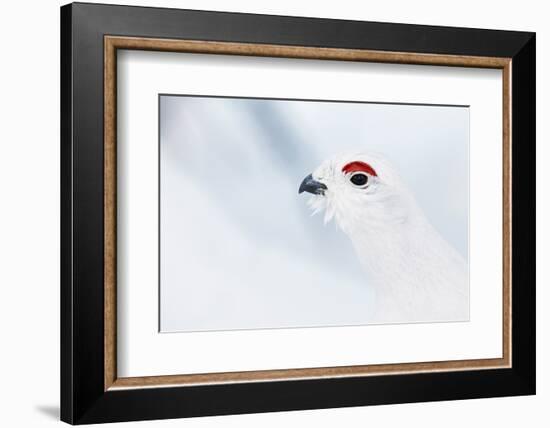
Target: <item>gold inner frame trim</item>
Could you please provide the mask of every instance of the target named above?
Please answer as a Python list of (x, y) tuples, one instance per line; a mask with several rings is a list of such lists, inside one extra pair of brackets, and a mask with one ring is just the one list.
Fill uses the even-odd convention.
[[(357, 377), (361, 376), (505, 368), (511, 367), (511, 315), (511, 187), (512, 183), (511, 166), (511, 58), (429, 54), (296, 46), (165, 39), (111, 36), (104, 36), (104, 386), (104, 390), (152, 387), (185, 386), (212, 384), (291, 380), (321, 378)], [(503, 86), (503, 291), (503, 320), (502, 324), (503, 346), (501, 358), (427, 362), (284, 369), (252, 371), (121, 378), (117, 376), (116, 265), (116, 200), (117, 178), (116, 141), (116, 127), (117, 49), (271, 57), (406, 64), (450, 66), (501, 69)]]

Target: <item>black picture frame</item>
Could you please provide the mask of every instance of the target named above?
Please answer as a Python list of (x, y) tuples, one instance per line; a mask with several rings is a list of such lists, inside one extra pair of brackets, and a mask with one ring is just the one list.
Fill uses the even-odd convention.
[[(306, 409), (535, 394), (535, 389), (535, 71), (535, 33), (276, 16), (76, 3), (61, 7), (61, 420), (76, 424)], [(512, 364), (511, 368), (337, 378), (134, 389), (105, 391), (104, 384), (104, 126), (104, 35), (356, 49), (434, 54), (503, 57), (512, 59), (512, 253)]]

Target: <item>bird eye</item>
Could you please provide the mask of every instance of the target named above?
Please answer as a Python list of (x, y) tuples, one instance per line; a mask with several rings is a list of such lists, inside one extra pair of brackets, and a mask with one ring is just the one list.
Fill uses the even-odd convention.
[(366, 174), (362, 173), (355, 173), (357, 174), (353, 174), (350, 178), (350, 181), (356, 186), (361, 188), (366, 187), (366, 186), (368, 182), (368, 177)]

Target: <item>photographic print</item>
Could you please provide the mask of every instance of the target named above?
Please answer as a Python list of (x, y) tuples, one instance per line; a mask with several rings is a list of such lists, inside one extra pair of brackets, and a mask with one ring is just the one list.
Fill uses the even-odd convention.
[(160, 332), (173, 332), (342, 326), (376, 324), (469, 321), (468, 242), (469, 184), (469, 106), (376, 103), (343, 101), (275, 99), (163, 94), (159, 95), (159, 242)]

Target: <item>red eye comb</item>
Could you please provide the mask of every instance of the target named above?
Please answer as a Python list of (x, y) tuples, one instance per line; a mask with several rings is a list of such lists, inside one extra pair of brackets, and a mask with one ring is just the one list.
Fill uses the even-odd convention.
[(355, 161), (347, 164), (342, 168), (342, 171), (347, 174), (357, 172), (359, 171), (364, 172), (372, 176), (377, 176), (377, 174), (375, 170), (368, 164), (364, 162), (359, 161)]

